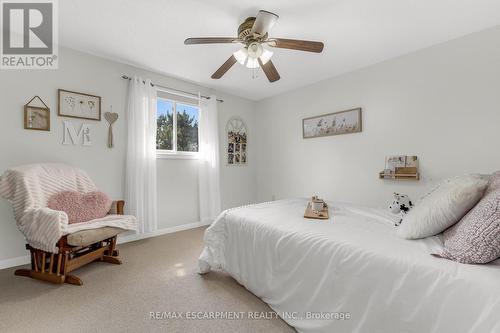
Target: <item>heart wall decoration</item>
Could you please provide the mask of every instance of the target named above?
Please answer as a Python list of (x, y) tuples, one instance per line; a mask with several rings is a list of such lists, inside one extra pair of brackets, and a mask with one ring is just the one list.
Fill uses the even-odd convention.
[(109, 124), (108, 135), (108, 148), (113, 148), (114, 145), (113, 140), (113, 131), (112, 127), (113, 125), (117, 120), (119, 116), (118, 113), (108, 112), (107, 111), (104, 115), (105, 119), (107, 120)]

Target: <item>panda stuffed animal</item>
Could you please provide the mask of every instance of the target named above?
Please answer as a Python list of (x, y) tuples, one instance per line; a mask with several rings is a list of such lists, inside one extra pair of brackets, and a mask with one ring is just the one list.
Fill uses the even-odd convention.
[(412, 202), (407, 195), (404, 194), (394, 193), (394, 198), (393, 202), (388, 206), (389, 210), (394, 214), (399, 214), (400, 216), (399, 221), (395, 223), (395, 226), (399, 226), (402, 222), (403, 218), (409, 211), (413, 206)]

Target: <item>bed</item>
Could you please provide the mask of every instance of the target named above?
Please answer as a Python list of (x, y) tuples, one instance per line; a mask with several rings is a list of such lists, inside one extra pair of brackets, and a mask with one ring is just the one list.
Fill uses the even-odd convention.
[(292, 199), (246, 206), (224, 211), (205, 232), (205, 247), (199, 259), (200, 273), (206, 273), (213, 269), (226, 271), (241, 284), (269, 305), (290, 325), (300, 332), (500, 332), (500, 265), (496, 262), (486, 265), (465, 265), (432, 256), (429, 253), (438, 252), (442, 244), (438, 236), (412, 242), (399, 238), (394, 233), (394, 216), (384, 210), (363, 207), (344, 203), (328, 202), (330, 209), (330, 219), (325, 221), (302, 218), (307, 203), (307, 199)]

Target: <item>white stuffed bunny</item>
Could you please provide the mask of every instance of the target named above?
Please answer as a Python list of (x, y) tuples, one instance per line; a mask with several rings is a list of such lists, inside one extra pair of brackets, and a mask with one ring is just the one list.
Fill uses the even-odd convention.
[(394, 214), (398, 214), (401, 216), (400, 217), (399, 221), (395, 223), (395, 226), (399, 226), (401, 223), (403, 219), (404, 215), (406, 215), (413, 206), (412, 202), (407, 195), (404, 194), (394, 193), (394, 199), (392, 203), (388, 207), (390, 211)]

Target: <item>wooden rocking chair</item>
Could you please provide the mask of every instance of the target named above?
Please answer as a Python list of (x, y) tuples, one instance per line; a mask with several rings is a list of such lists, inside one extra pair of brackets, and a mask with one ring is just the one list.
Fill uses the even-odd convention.
[[(66, 191), (75, 191), (81, 193), (97, 191), (97, 187), (83, 170), (64, 164), (47, 163), (20, 166), (7, 169), (0, 179), (0, 196), (11, 202), (14, 210), (14, 216), (19, 228), (29, 243), (26, 247), (30, 252), (31, 262), (31, 269), (20, 269), (15, 271), (15, 275), (29, 277), (54, 283), (66, 283), (78, 285), (82, 285), (82, 279), (69, 274), (76, 269), (94, 261), (100, 261), (121, 265), (116, 248), (117, 235), (127, 230), (136, 230), (136, 217), (123, 215), (125, 201), (114, 201), (107, 216), (100, 221), (94, 220), (89, 222), (85, 227), (71, 227), (64, 219), (66, 214), (46, 207), (48, 200), (52, 195)], [(93, 221), (99, 222), (91, 227)]]
[[(115, 264), (121, 264), (121, 260), (118, 258), (119, 252), (116, 248), (117, 235), (125, 230), (112, 227), (104, 227), (97, 229), (85, 230), (61, 237), (58, 243), (59, 253), (51, 253), (36, 249), (26, 244), (26, 249), (30, 251), (31, 257), (31, 269), (19, 269), (15, 271), (15, 275), (20, 276), (25, 276), (40, 280), (58, 284), (66, 283), (77, 285), (83, 285), (82, 280), (76, 276), (69, 273), (82, 266), (95, 261), (100, 261)], [(112, 204), (115, 205), (116, 214), (123, 215), (125, 201), (117, 201)]]

